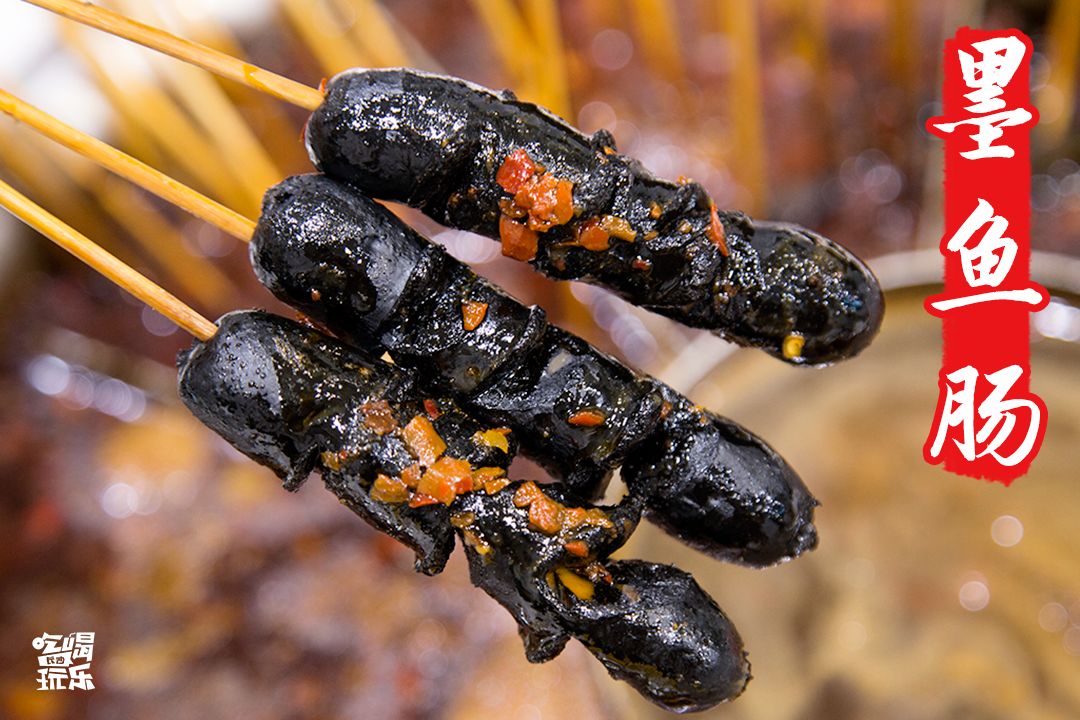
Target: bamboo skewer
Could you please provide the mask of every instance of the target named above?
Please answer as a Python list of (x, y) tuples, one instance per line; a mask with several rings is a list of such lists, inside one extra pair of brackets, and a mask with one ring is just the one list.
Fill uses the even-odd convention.
[(214, 324), (155, 283), (139, 273), (33, 202), (0, 179), (0, 204), (18, 218), (81, 260), (111, 281), (166, 317), (198, 339), (206, 341), (218, 330)]
[(140, 82), (135, 84), (116, 77), (116, 71), (104, 65), (90, 48), (82, 32), (82, 26), (74, 23), (61, 23), (60, 30), (66, 45), (77, 53), (112, 106), (127, 123), (138, 128), (153, 141), (162, 156), (169, 158), (190, 177), (220, 200), (241, 206), (247, 197), (231, 174), (213, 170), (212, 166), (217, 158), (216, 150), (188, 116), (163, 89), (152, 83)]
[(272, 95), (280, 99), (313, 111), (321, 105), (324, 95), (318, 90), (258, 67), (198, 43), (183, 39), (157, 28), (130, 19), (118, 13), (76, 0), (24, 0), (29, 3), (89, 26), (145, 46)]
[(247, 241), (254, 230), (254, 222), (107, 144), (67, 125), (5, 91), (0, 90), (0, 110), (113, 172), (192, 214), (209, 222), (236, 238)]

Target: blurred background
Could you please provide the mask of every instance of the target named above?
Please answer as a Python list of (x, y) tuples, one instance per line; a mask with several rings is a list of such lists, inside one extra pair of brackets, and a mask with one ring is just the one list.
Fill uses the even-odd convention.
[[(611, 129), (620, 148), (660, 175), (700, 180), (722, 207), (810, 226), (868, 258), (889, 290), (887, 320), (875, 345), (856, 359), (825, 370), (800, 370), (637, 310), (593, 287), (549, 282), (501, 256), (494, 242), (440, 227), (405, 209), (409, 221), (525, 301), (542, 304), (555, 321), (764, 436), (796, 467), (819, 499), (820, 548), (793, 563), (759, 571), (717, 564), (644, 525), (621, 555), (671, 562), (691, 571), (735, 621), (749, 650), (755, 676), (743, 698), (705, 714), (710, 717), (854, 720), (1080, 718), (1080, 382), (1080, 142), (1077, 107), (1080, 2), (837, 0), (734, 2), (498, 0), (232, 0), (117, 1), (105, 4), (312, 85), (346, 67), (406, 65), (454, 74), (548, 106), (584, 130)], [(295, 496), (193, 419), (176, 398), (174, 356), (189, 340), (175, 327), (4, 215), (0, 235), (0, 716), (23, 718), (189, 718), (246, 716), (274, 718), (661, 718), (574, 643), (551, 664), (528, 666), (509, 615), (470, 584), (460, 555), (435, 579), (413, 574), (411, 553), (363, 525), (314, 480)], [(941, 326), (920, 305), (941, 280), (941, 145), (921, 128), (937, 113), (943, 42), (962, 26), (1021, 28), (1034, 40), (1031, 87), (1042, 121), (1033, 131), (1033, 277), (1052, 291), (1052, 305), (1032, 317), (1032, 386), (1050, 408), (1049, 432), (1030, 473), (1008, 489), (928, 467), (920, 456), (937, 397)], [(252, 217), (264, 190), (287, 174), (311, 170), (299, 138), (305, 116), (294, 108), (12, 0), (0, 0), (0, 85)], [(242, 244), (110, 176), (0, 117), (0, 176), (212, 318), (233, 308), (260, 306), (291, 315), (255, 283)], [(34, 636), (95, 631), (94, 692), (37, 692)], [(538, 469), (520, 462), (516, 476), (541, 478)]]

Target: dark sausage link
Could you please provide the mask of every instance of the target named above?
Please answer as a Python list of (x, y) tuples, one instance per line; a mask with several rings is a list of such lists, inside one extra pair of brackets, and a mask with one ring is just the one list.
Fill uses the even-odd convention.
[[(290, 178), (268, 191), (250, 250), (255, 274), (276, 296), (329, 327), (338, 336), (363, 346), (384, 348), (430, 386), (452, 394), (472, 415), (512, 428), (525, 453), (564, 480), (579, 497), (594, 499), (602, 490), (611, 469), (624, 462), (623, 478), (635, 493), (646, 497), (651, 518), (694, 546), (721, 558), (761, 566), (797, 555), (817, 543), (812, 520), (814, 500), (792, 469), (764, 442), (729, 421), (702, 410), (654, 379), (638, 374), (569, 333), (547, 325), (539, 310), (526, 308), (412, 230), (389, 211), (348, 186), (325, 176), (309, 175)], [(463, 325), (463, 307), (478, 299), (487, 307), (483, 320), (470, 331)], [(358, 301), (355, 289), (362, 286), (368, 294)]]
[(602, 131), (589, 138), (541, 108), (457, 79), (405, 69), (356, 70), (340, 74), (327, 85), (325, 101), (309, 120), (306, 137), (311, 159), (322, 172), (355, 183), (365, 194), (412, 204), (446, 225), (502, 239), (505, 254), (531, 262), (539, 271), (558, 279), (580, 279), (610, 288), (632, 303), (794, 363), (823, 364), (854, 355), (867, 345), (881, 324), (882, 300), (879, 284), (865, 265), (840, 245), (796, 226), (752, 221), (740, 213), (719, 212), (699, 183), (659, 180), (631, 158), (616, 153), (611, 135)]
[[(472, 470), (504, 468), (512, 455), (475, 441), (476, 424), (445, 399), (424, 398), (405, 373), (294, 322), (259, 312), (234, 312), (220, 319), (218, 333), (179, 357), (179, 395), (195, 415), (243, 453), (274, 470), (293, 489), (317, 468), (331, 491), (372, 525), (416, 550), (419, 570), (431, 574), (441, 571), (453, 547), (455, 530), (465, 546), (473, 582), (507, 608), (520, 624), (528, 658), (536, 663), (557, 656), (569, 637), (578, 637), (615, 677), (626, 681), (651, 700), (671, 710), (703, 709), (740, 694), (750, 676), (739, 635), (712, 599), (685, 573), (674, 568), (635, 561), (609, 562), (608, 555), (624, 544), (640, 518), (640, 501), (633, 497), (611, 508), (573, 507), (570, 496), (558, 487), (502, 480), (497, 487), (464, 491), (444, 503), (412, 507), (399, 496), (386, 497), (380, 478), (399, 477), (418, 460), (399, 427), (410, 418), (438, 412), (434, 423), (446, 444), (444, 457), (464, 458)], [(429, 473), (440, 460), (421, 460)]]

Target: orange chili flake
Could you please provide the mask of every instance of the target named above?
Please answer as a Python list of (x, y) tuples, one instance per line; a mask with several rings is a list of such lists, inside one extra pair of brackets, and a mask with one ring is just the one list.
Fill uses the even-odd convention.
[(470, 332), (476, 329), (484, 320), (488, 307), (488, 303), (469, 301), (462, 304), (462, 311), (463, 325), (465, 330)]
[(651, 269), (652, 265), (651, 261), (640, 257), (636, 257), (632, 262), (632, 267), (637, 270), (642, 271), (647, 271)]
[(321, 292), (317, 289), (312, 289), (310, 292), (310, 297), (312, 301), (316, 302), (320, 301), (321, 297)]
[(509, 453), (509, 443), (507, 437), (511, 431), (509, 428), (494, 428), (483, 431), (476, 432), (472, 438), (476, 443), (499, 449), (505, 453)]
[(583, 541), (579, 540), (564, 543), (564, 548), (568, 553), (577, 557), (585, 557), (588, 555), (589, 551), (588, 545)]
[(416, 508), (436, 504), (440, 501), (435, 498), (421, 493), (414, 493), (409, 502), (409, 508)]
[(600, 226), (598, 219), (592, 218), (578, 225), (576, 229), (576, 234), (575, 243), (591, 251), (602, 251), (608, 249), (610, 245), (608, 233)]
[(474, 488), (482, 487), (488, 495), (493, 494), (502, 490), (511, 482), (505, 475), (505, 470), (497, 467), (483, 467), (472, 470), (472, 477)]
[(662, 214), (662, 208), (658, 203), (654, 201), (649, 201), (649, 214), (651, 218), (655, 219), (659, 219)]
[(565, 224), (573, 217), (572, 193), (573, 183), (567, 180), (558, 179), (547, 173), (530, 178), (514, 195), (514, 204), (528, 210), (527, 226), (534, 231), (545, 231), (554, 226)]
[(569, 417), (567, 421), (572, 425), (586, 427), (595, 427), (603, 424), (607, 417), (602, 413), (593, 409), (584, 409), (576, 412)]
[(497, 477), (485, 480), (482, 486), (485, 492), (489, 495), (499, 492), (507, 487), (511, 483), (508, 477)]
[(467, 461), (447, 456), (443, 456), (424, 472), (417, 487), (417, 494), (430, 496), (447, 505), (451, 504), (458, 493), (470, 492), (473, 488), (472, 469)]
[(405, 483), (399, 478), (390, 477), (384, 474), (379, 474), (372, 486), (370, 493), (370, 497), (376, 501), (388, 503), (399, 503), (404, 502), (409, 499), (409, 490)]
[(499, 232), (503, 255), (519, 261), (529, 261), (535, 258), (538, 248), (538, 234), (524, 225), (511, 219), (505, 215), (501, 215), (499, 221)]
[(402, 470), (401, 477), (406, 486), (413, 489), (416, 488), (422, 475), (422, 468), (418, 463), (414, 463)]
[(530, 481), (521, 485), (516, 491), (512, 500), (514, 505), (519, 508), (528, 506), (539, 497), (543, 496), (542, 492), (534, 482)]
[(626, 219), (610, 215), (605, 215), (601, 217), (599, 224), (610, 236), (626, 241), (631, 242), (635, 240), (636, 236), (636, 232)]
[(497, 202), (499, 208), (502, 214), (515, 219), (523, 218), (529, 213), (526, 209), (519, 206), (514, 203), (513, 198), (500, 198)]
[(382, 435), (393, 430), (398, 426), (391, 407), (387, 401), (383, 400), (378, 400), (371, 402), (365, 403), (361, 406), (361, 410), (364, 415), (364, 425), (378, 434)]
[(423, 465), (431, 466), (446, 449), (446, 444), (436, 431), (430, 420), (426, 417), (416, 414), (404, 428), (404, 438), (407, 446)]
[(542, 494), (530, 504), (528, 514), (529, 524), (548, 535), (553, 535), (558, 533), (562, 527), (562, 508), (560, 504)]
[(710, 240), (717, 245), (722, 255), (727, 257), (729, 253), (726, 243), (726, 235), (722, 224), (718, 216), (718, 212), (714, 203), (710, 209), (710, 222), (707, 234)]
[(325, 467), (330, 470), (335, 471), (339, 470), (344, 462), (348, 459), (349, 455), (345, 449), (338, 451), (325, 451), (320, 454), (320, 459)]
[(525, 183), (536, 171), (536, 166), (523, 148), (518, 148), (508, 155), (496, 173), (496, 182), (507, 192), (512, 194), (517, 193)]
[(437, 420), (441, 413), (435, 400), (428, 398), (423, 401), (425, 411), (431, 420)]

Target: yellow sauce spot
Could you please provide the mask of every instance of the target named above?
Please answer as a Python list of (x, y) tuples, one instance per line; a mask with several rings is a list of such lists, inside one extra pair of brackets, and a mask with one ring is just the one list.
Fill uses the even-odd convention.
[(805, 342), (805, 338), (799, 334), (792, 333), (786, 336), (782, 343), (782, 354), (785, 359), (792, 360), (801, 358), (803, 349)]
[(566, 568), (560, 567), (555, 570), (559, 582), (579, 599), (583, 601), (588, 601), (592, 599), (594, 594), (594, 585), (589, 581), (583, 578)]

